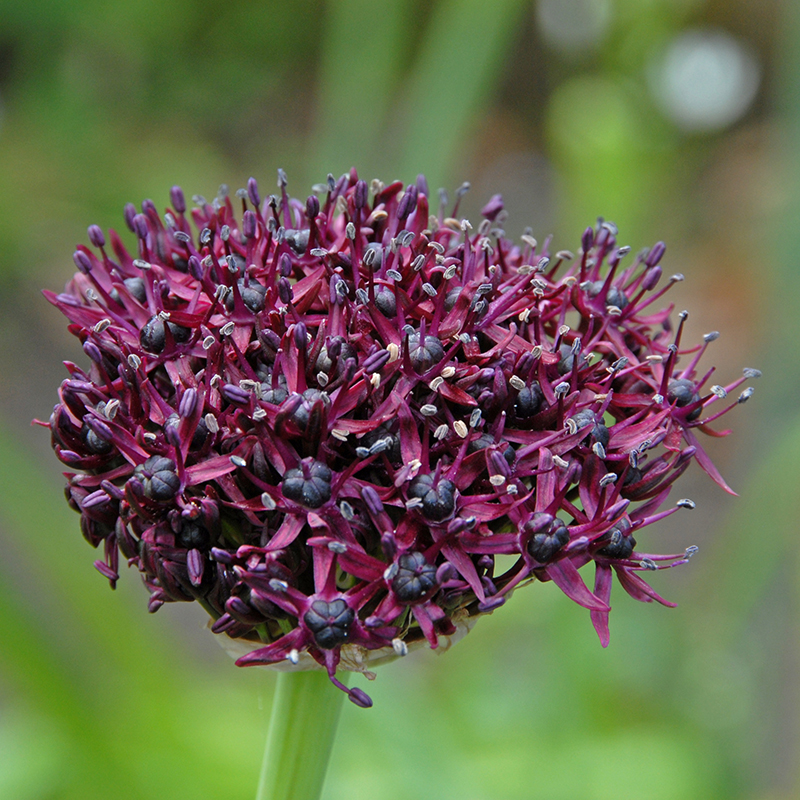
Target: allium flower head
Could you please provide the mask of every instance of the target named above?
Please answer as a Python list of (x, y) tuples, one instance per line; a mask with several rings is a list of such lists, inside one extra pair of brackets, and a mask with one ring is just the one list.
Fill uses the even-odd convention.
[[(694, 551), (660, 556), (638, 549), (646, 526), (693, 503), (687, 499), (661, 511), (674, 482), (694, 459), (721, 487), (728, 489), (695, 435), (753, 392), (749, 387), (730, 402), (725, 398), (757, 370), (722, 387), (698, 366), (715, 333), (695, 347), (681, 342), (685, 313), (674, 324), (656, 302), (681, 275), (662, 280), (663, 243), (632, 257), (609, 222), (585, 230), (575, 255), (524, 235), (518, 244), (504, 237), (502, 198), (492, 197), (475, 228), (442, 198), (432, 214), (427, 183), (366, 183), (353, 172), (319, 186), (305, 202), (289, 198), (281, 171), (278, 194), (262, 201), (255, 179), (233, 199), (223, 193), (211, 203), (198, 196), (190, 215), (180, 188), (171, 190), (172, 207), (162, 218), (151, 201), (125, 208), (125, 220), (136, 240), (132, 255), (115, 233), (89, 227), (90, 247), (79, 246), (73, 257), (78, 270), (63, 294), (44, 293), (67, 316), (89, 359), (88, 369), (71, 363), (49, 425), (55, 452), (69, 470), (66, 494), (88, 542), (105, 550), (96, 567), (115, 585), (120, 554), (141, 572), (153, 612), (166, 602), (198, 600), (213, 618), (212, 631), (246, 645), (238, 664), (320, 665), (359, 706), (372, 704), (362, 689), (346, 689), (336, 678), (337, 666), (360, 670), (424, 641), (435, 648), (501, 605), (523, 581), (550, 581), (587, 610), (605, 646), (612, 576), (637, 600), (667, 603), (643, 580), (642, 573), (684, 563)], [(514, 557), (509, 569), (496, 570), (499, 555)], [(592, 589), (580, 569), (594, 564)]]

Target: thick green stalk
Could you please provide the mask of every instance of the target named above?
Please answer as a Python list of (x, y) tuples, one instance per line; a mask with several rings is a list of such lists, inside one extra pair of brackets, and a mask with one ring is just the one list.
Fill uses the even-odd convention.
[(342, 703), (345, 693), (332, 686), (325, 671), (317, 671), (280, 673), (277, 680), (264, 757), (256, 800), (318, 800), (323, 787)]

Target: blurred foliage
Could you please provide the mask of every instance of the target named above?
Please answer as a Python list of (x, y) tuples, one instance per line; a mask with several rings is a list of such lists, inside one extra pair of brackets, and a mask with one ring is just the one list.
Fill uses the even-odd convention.
[[(800, 288), (794, 261), (800, 204), (800, 13), (794, 3), (684, 0), (587, 0), (608, 10), (608, 27), (592, 44), (566, 53), (547, 42), (530, 0), (436, 0), (249, 2), (0, 0), (0, 191), (6, 199), (0, 235), (0, 471), (0, 797), (15, 800), (249, 797), (254, 794), (273, 680), (269, 672), (235, 670), (203, 626), (200, 609), (168, 607), (150, 618), (135, 575), (124, 575), (115, 594), (91, 568), (92, 554), (62, 499), (55, 461), (47, 452), (46, 432), (25, 427), (32, 414), (47, 418), (61, 374), (58, 358), (79, 357), (56, 314), (36, 294), (38, 286), (59, 286), (71, 273), (70, 249), (91, 223), (120, 228), (123, 203), (151, 197), (161, 206), (173, 182), (210, 197), (223, 181), (235, 189), (254, 173), (267, 191), (277, 166), (288, 170), (291, 190), (300, 197), (327, 174), (357, 165), (363, 176), (412, 181), (418, 171), (451, 188), (466, 179), (492, 193), (504, 159), (529, 156), (551, 177), (510, 214), (523, 226), (527, 217), (552, 219), (559, 246), (576, 248), (579, 232), (600, 214), (612, 219), (635, 248), (665, 238), (669, 263), (694, 281), (679, 299), (732, 337), (715, 351), (724, 369), (768, 365), (766, 403), (741, 409), (735, 445), (711, 444), (743, 495), (735, 501), (709, 494), (701, 478), (690, 488), (704, 500), (695, 514), (664, 525), (654, 549), (678, 550), (700, 537), (705, 553), (681, 574), (659, 576), (658, 588), (682, 605), (671, 612), (615, 596), (611, 647), (600, 649), (586, 615), (549, 585), (528, 587), (447, 655), (418, 654), (382, 669), (373, 687), (374, 709), (345, 708), (325, 797), (530, 798), (772, 798), (799, 796), (797, 706), (797, 566), (793, 543), (800, 450), (794, 358), (770, 336), (777, 318), (794, 333)], [(754, 108), (730, 129), (699, 136), (680, 131), (658, 108), (647, 80), (655, 58), (682, 30), (717, 25), (746, 40), (761, 60), (764, 82)], [(472, 215), (486, 199), (476, 189), (464, 202)]]

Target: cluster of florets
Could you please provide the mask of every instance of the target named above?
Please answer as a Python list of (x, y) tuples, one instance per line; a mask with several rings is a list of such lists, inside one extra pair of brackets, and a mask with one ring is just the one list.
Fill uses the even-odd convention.
[[(630, 248), (618, 246), (614, 225), (602, 221), (585, 231), (577, 254), (540, 245), (527, 233), (515, 244), (501, 230), (505, 214), (500, 196), (490, 199), (475, 229), (441, 193), (438, 213), (431, 213), (427, 183), (366, 183), (353, 172), (318, 186), (305, 203), (289, 198), (280, 172), (280, 194), (262, 201), (254, 179), (232, 199), (224, 191), (211, 203), (197, 196), (190, 217), (180, 188), (171, 191), (172, 208), (161, 218), (150, 200), (124, 211), (137, 248), (131, 256), (115, 233), (89, 227), (92, 249), (80, 245), (73, 257), (78, 271), (63, 294), (46, 296), (67, 316), (91, 363), (87, 371), (70, 362), (50, 424), (56, 454), (69, 467), (67, 495), (89, 543), (106, 551), (95, 566), (115, 585), (120, 553), (142, 573), (152, 612), (166, 602), (198, 600), (214, 619), (212, 631), (250, 644), (238, 665), (317, 663), (343, 689), (335, 674), (340, 663), (356, 670), (425, 640), (433, 648), (483, 614), (498, 608), (525, 580), (551, 581), (589, 612), (602, 642), (606, 645), (612, 574), (636, 600), (664, 602), (641, 574), (682, 563), (692, 554), (655, 555), (636, 550), (642, 528), (692, 501), (659, 511), (673, 483), (693, 460), (727, 489), (694, 433), (751, 395), (750, 387), (715, 413), (716, 405), (756, 370), (722, 388), (697, 367), (715, 332), (693, 349), (680, 343), (685, 312), (673, 331), (669, 309), (654, 311), (653, 304), (681, 275), (662, 281), (663, 243), (622, 262)], [(596, 566), (592, 589), (578, 571), (591, 561)], [(371, 704), (362, 689), (345, 690), (359, 706)]]

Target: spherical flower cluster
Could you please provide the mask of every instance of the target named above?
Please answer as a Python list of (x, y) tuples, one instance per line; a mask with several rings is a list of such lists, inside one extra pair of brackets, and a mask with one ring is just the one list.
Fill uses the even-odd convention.
[[(255, 179), (233, 199), (224, 192), (211, 203), (198, 196), (190, 216), (178, 186), (162, 219), (151, 200), (125, 209), (125, 220), (137, 242), (132, 256), (116, 234), (93, 226), (73, 257), (78, 270), (63, 294), (44, 293), (67, 317), (90, 362), (88, 370), (71, 363), (49, 425), (56, 454), (70, 470), (66, 493), (88, 542), (105, 550), (96, 567), (115, 585), (120, 554), (141, 571), (153, 612), (166, 602), (198, 600), (213, 618), (213, 631), (248, 645), (238, 664), (320, 665), (358, 706), (372, 704), (362, 689), (346, 689), (336, 678), (337, 666), (360, 670), (423, 641), (434, 648), (505, 602), (515, 587), (530, 580), (551, 581), (589, 612), (603, 645), (607, 644), (612, 576), (637, 600), (664, 602), (641, 574), (685, 562), (692, 552), (656, 556), (636, 549), (644, 527), (692, 501), (659, 511), (674, 482), (694, 460), (727, 490), (695, 434), (753, 392), (749, 388), (717, 412), (716, 405), (756, 370), (722, 388), (697, 367), (715, 332), (696, 348), (681, 344), (685, 312), (674, 330), (668, 309), (656, 311), (653, 305), (681, 275), (662, 281), (663, 243), (628, 259), (610, 222), (585, 230), (576, 255), (523, 235), (519, 244), (504, 237), (502, 198), (492, 197), (475, 229), (452, 208), (443, 194), (433, 215), (426, 181), (366, 184), (353, 172), (318, 186), (304, 203), (287, 196), (285, 174), (279, 173), (279, 195), (262, 200)], [(579, 571), (591, 562), (595, 569), (592, 589)]]

